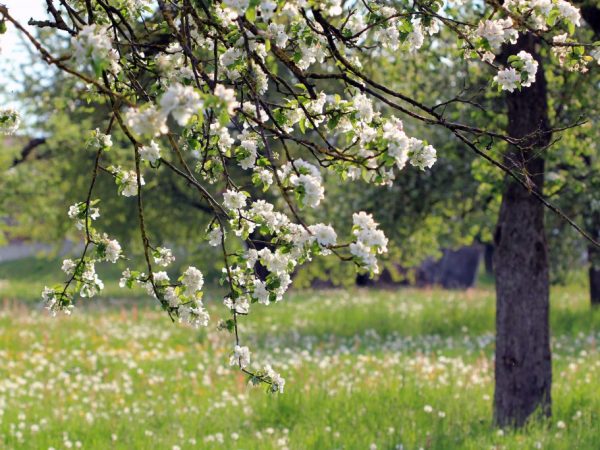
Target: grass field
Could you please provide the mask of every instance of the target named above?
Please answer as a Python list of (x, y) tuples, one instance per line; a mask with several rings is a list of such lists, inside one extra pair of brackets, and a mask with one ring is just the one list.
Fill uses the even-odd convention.
[(217, 298), (209, 307), (213, 319), (208, 329), (199, 331), (171, 324), (168, 318), (151, 306), (151, 300), (114, 302), (107, 307), (101, 298), (77, 310), (73, 317), (50, 318), (32, 303), (14, 300), (20, 295), (28, 299), (44, 280), (44, 274), (24, 279), (0, 266), (0, 278), (7, 278), (0, 296), (7, 299), (0, 315), (0, 449), (189, 449), (535, 449), (596, 450), (600, 448), (600, 311), (590, 311), (583, 288), (555, 288), (552, 297), (552, 322), (554, 361), (554, 419), (537, 423), (517, 432), (493, 428), (491, 418), (493, 387), (493, 293), (488, 288), (463, 292), (432, 290), (296, 292), (278, 305), (256, 305), (242, 327), (243, 341), (253, 349), (253, 363), (269, 362), (287, 379), (284, 395), (267, 395), (262, 388), (250, 388), (243, 377), (228, 366), (231, 336), (215, 328), (224, 311)]

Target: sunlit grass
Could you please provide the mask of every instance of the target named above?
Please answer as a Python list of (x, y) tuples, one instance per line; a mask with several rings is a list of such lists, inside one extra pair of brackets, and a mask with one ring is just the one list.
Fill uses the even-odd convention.
[(98, 307), (105, 300), (94, 300), (78, 308), (72, 317), (51, 318), (29, 304), (10, 302), (0, 316), (0, 448), (19, 449), (75, 448), (116, 449), (176, 448), (267, 449), (473, 449), (506, 448), (595, 449), (600, 438), (600, 362), (597, 345), (600, 334), (600, 311), (590, 311), (584, 290), (555, 289), (552, 300), (552, 321), (554, 356), (554, 418), (517, 432), (492, 427), (494, 294), (488, 288), (463, 292), (403, 289), (394, 292), (357, 290), (292, 293), (283, 303), (269, 306), (254, 305), (251, 316), (241, 322), (242, 341), (253, 350), (253, 362), (259, 366), (269, 361), (286, 379), (286, 392), (280, 396), (267, 395), (262, 388), (249, 388), (244, 377), (227, 365), (232, 343), (231, 336), (215, 327), (225, 313), (216, 295), (207, 298), (212, 317), (210, 328), (198, 331), (173, 324), (147, 300)]

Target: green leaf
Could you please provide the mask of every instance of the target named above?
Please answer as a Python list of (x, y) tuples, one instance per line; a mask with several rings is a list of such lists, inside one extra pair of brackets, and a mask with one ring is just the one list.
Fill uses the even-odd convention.
[(245, 16), (247, 20), (253, 23), (255, 22), (256, 18), (256, 7), (252, 6), (247, 9)]
[(225, 327), (229, 332), (233, 332), (233, 331), (235, 328), (235, 323), (233, 319), (229, 319), (224, 322)]
[(223, 109), (220, 114), (219, 117), (219, 122), (222, 126), (226, 126), (230, 121), (230, 117), (227, 111), (228, 110)]
[(341, 115), (334, 115), (336, 116), (332, 116), (327, 123), (329, 130), (334, 130), (337, 126), (339, 123), (341, 119)]

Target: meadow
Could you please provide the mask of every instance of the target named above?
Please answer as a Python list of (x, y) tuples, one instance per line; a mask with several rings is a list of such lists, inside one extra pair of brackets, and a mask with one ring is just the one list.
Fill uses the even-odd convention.
[(0, 316), (0, 449), (193, 449), (537, 449), (594, 450), (600, 448), (600, 311), (591, 311), (584, 286), (563, 287), (552, 290), (553, 418), (533, 423), (523, 430), (498, 430), (492, 425), (494, 297), (489, 285), (465, 292), (417, 289), (297, 291), (275, 306), (255, 305), (241, 327), (243, 342), (253, 350), (253, 364), (269, 363), (286, 378), (285, 394), (273, 395), (247, 384), (247, 379), (228, 365), (233, 337), (215, 326), (226, 314), (216, 294), (207, 300), (212, 319), (208, 329), (196, 330), (174, 324), (146, 298), (86, 301), (71, 317), (50, 318), (32, 298), (45, 278), (33, 267), (21, 278), (15, 265), (0, 265), (0, 299), (4, 301)]

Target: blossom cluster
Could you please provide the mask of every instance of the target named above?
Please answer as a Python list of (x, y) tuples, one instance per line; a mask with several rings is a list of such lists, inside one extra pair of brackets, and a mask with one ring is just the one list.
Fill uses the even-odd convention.
[[(294, 223), (287, 215), (276, 210), (274, 205), (263, 200), (257, 200), (247, 204), (247, 193), (229, 190), (224, 193), (223, 205), (229, 212), (229, 225), (235, 235), (246, 239), (258, 230), (263, 234), (270, 236), (271, 245), (260, 249), (253, 248), (237, 253), (237, 257), (227, 269), (222, 270), (231, 285), (232, 291), (224, 302), (228, 308), (238, 314), (249, 314), (250, 303), (256, 302), (265, 305), (282, 300), (284, 295), (291, 283), (294, 270), (301, 264), (310, 260), (314, 254), (329, 255), (336, 247), (338, 238), (336, 232), (331, 225), (320, 223), (310, 225)], [(218, 226), (208, 232), (211, 245), (219, 245), (224, 233)], [(357, 261), (362, 268), (369, 269), (369, 261)], [(256, 274), (259, 266), (268, 272), (261, 277)], [(306, 163), (302, 167), (306, 168), (311, 166)], [(381, 246), (381, 253), (385, 250), (385, 246)], [(368, 245), (377, 245), (372, 242)]]
[(589, 71), (588, 64), (595, 60), (600, 65), (600, 46), (593, 48), (586, 55), (585, 47), (578, 45), (574, 39), (570, 38), (566, 32), (553, 37), (553, 43), (552, 52), (561, 66), (572, 72), (579, 72), (584, 73)]
[(76, 36), (71, 40), (71, 44), (73, 51), (73, 58), (78, 65), (86, 67), (89, 63), (98, 76), (103, 70), (110, 70), (114, 72), (119, 72), (120, 68), (118, 61), (119, 57), (117, 52), (113, 47), (112, 40), (109, 36), (109, 31), (108, 26), (94, 24), (90, 25), (84, 25)]
[(497, 75), (494, 77), (494, 81), (501, 90), (512, 92), (516, 89), (520, 89), (523, 87), (530, 87), (535, 80), (539, 63), (534, 59), (532, 55), (524, 51), (520, 51), (517, 55), (510, 56), (508, 59), (509, 67), (499, 70)]
[[(106, 170), (114, 176), (119, 195), (138, 198), (138, 213), (146, 264), (143, 270), (126, 269), (119, 284), (124, 287), (142, 287), (157, 301), (173, 320), (206, 327), (210, 319), (203, 302), (204, 275), (192, 265), (176, 278), (167, 272), (176, 260), (172, 250), (153, 240), (145, 228), (142, 195), (153, 170), (170, 170), (198, 194), (210, 221), (203, 234), (207, 244), (222, 252), (222, 283), (228, 288), (223, 300), (226, 317), (218, 327), (232, 332), (236, 338), (230, 362), (248, 374), (252, 381), (268, 383), (272, 392), (282, 392), (285, 380), (269, 365), (253, 370), (250, 349), (241, 342), (237, 322), (254, 310), (283, 300), (297, 269), (317, 255), (331, 255), (355, 263), (359, 269), (374, 274), (379, 273), (378, 258), (387, 251), (388, 241), (371, 213), (355, 212), (351, 234), (344, 239), (331, 224), (314, 220), (327, 200), (327, 176), (346, 183), (392, 184), (409, 165), (422, 171), (433, 168), (439, 154), (428, 141), (410, 135), (410, 127), (389, 111), (432, 124), (441, 117), (431, 108), (366, 76), (363, 66), (368, 54), (415, 53), (437, 47), (449, 32), (457, 36), (457, 46), (466, 56), (480, 59), (498, 70), (492, 82), (509, 93), (534, 84), (539, 62), (524, 50), (506, 59), (505, 67), (498, 67), (495, 56), (503, 45), (515, 43), (523, 32), (549, 33), (556, 57), (569, 69), (580, 70), (599, 52), (570, 41), (580, 21), (579, 11), (565, 0), (508, 0), (491, 15), (478, 12), (466, 2), (429, 2), (400, 2), (394, 7), (381, 2), (226, 0), (199, 6), (192, 2), (182, 9), (176, 1), (158, 7), (147, 0), (127, 0), (118, 18), (111, 9), (94, 8), (94, 23), (77, 27), (71, 42), (71, 72), (82, 70), (81, 79), (109, 98), (117, 124), (132, 147), (131, 157), (119, 161), (115, 151)], [(44, 290), (44, 298), (50, 309), (70, 311), (74, 294), (91, 298), (103, 288), (94, 266), (95, 262), (123, 260), (121, 245), (93, 227), (100, 213), (90, 198), (73, 206), (68, 214), (85, 234), (86, 246), (82, 259), (63, 263), (63, 269), (70, 279), (66, 288)], [(87, 144), (98, 151), (98, 161), (113, 145), (113, 136), (94, 130)], [(166, 30), (167, 42), (156, 41), (155, 30)], [(120, 26), (125, 18), (134, 18), (134, 28)], [(10, 131), (19, 117), (15, 117), (1, 127)]]
[(0, 109), (0, 134), (11, 135), (15, 133), (18, 129), (20, 125), (21, 119), (20, 114), (16, 110), (12, 109)]
[(379, 273), (376, 255), (387, 252), (387, 248), (388, 240), (382, 231), (377, 228), (377, 224), (373, 219), (372, 215), (361, 212), (353, 215), (353, 233), (356, 240), (350, 244), (350, 251), (355, 258), (358, 264), (367, 268), (374, 273)]
[(107, 169), (112, 173), (115, 178), (119, 194), (125, 197), (132, 197), (137, 195), (139, 186), (145, 185), (145, 180), (141, 174), (138, 185), (138, 173), (134, 170), (125, 170), (120, 167), (111, 166)]
[(545, 31), (554, 26), (559, 22), (563, 22), (572, 27), (580, 26), (581, 16), (579, 9), (574, 6), (569, 2), (564, 0), (509, 0), (504, 3), (504, 8), (511, 12), (516, 13), (526, 21), (534, 30)]
[(495, 55), (500, 49), (502, 44), (507, 43), (516, 44), (519, 33), (513, 26), (513, 20), (509, 17), (504, 19), (490, 20), (480, 21), (477, 28), (474, 32), (473, 38), (475, 43), (475, 48), (482, 52), (481, 59), (490, 63), (494, 61)]
[[(175, 282), (172, 281), (166, 271), (154, 271), (151, 278), (142, 272), (133, 271), (128, 268), (123, 273), (119, 285), (124, 288), (131, 288), (137, 285), (146, 289), (148, 295), (158, 299), (171, 316), (177, 317), (179, 322), (187, 324), (196, 328), (208, 325), (210, 317), (202, 302), (204, 279), (202, 272), (195, 267), (189, 266)], [(167, 267), (175, 260), (170, 249), (160, 248), (155, 252), (154, 260), (163, 267)]]
[[(477, 57), (486, 62), (492, 64), (503, 43), (516, 44), (520, 31), (532, 31), (536, 33), (557, 31), (551, 40), (552, 52), (556, 54), (561, 65), (572, 71), (586, 72), (588, 63), (594, 59), (598, 47), (591, 47), (587, 55), (584, 46), (578, 45), (576, 41), (570, 37), (581, 22), (581, 14), (578, 8), (564, 0), (509, 0), (503, 4), (504, 11), (509, 15), (499, 19), (486, 19), (479, 22), (476, 28), (465, 31), (469, 36), (468, 45), (464, 45), (469, 57)], [(516, 88), (514, 80), (518, 75), (511, 71), (500, 74), (500, 79), (505, 78), (507, 85)]]
[(77, 229), (85, 231), (85, 247), (82, 257), (76, 260), (68, 258), (63, 260), (61, 270), (69, 277), (65, 286), (45, 287), (42, 294), (45, 307), (54, 315), (59, 312), (70, 314), (74, 308), (73, 299), (75, 293), (84, 298), (93, 298), (104, 289), (104, 284), (96, 272), (95, 264), (104, 261), (112, 263), (116, 263), (123, 258), (122, 247), (116, 239), (112, 239), (105, 233), (98, 232), (95, 228), (93, 222), (101, 216), (97, 205), (99, 200), (89, 200), (91, 201), (77, 203), (69, 207), (68, 216), (74, 222)]
[(109, 150), (113, 146), (112, 137), (109, 135), (103, 133), (97, 128), (91, 132), (87, 143), (89, 147), (95, 150), (99, 150), (100, 149), (105, 150)]

